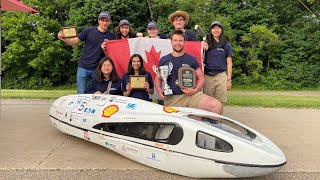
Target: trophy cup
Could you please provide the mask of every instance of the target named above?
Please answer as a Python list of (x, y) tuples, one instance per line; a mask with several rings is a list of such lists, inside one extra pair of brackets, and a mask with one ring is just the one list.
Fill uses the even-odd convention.
[(173, 92), (169, 85), (168, 86), (167, 79), (169, 75), (170, 75), (173, 68), (173, 65), (170, 61), (169, 65), (160, 66), (157, 70), (156, 66), (153, 66), (153, 71), (157, 74), (160, 79), (162, 79), (162, 84), (163, 92), (165, 96), (172, 95), (173, 95)]

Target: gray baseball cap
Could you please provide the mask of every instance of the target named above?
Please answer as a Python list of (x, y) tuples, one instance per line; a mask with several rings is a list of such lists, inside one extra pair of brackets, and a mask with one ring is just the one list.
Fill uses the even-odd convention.
[(126, 25), (130, 25), (129, 21), (125, 19), (124, 19), (119, 22), (119, 26)]
[(107, 12), (101, 12), (98, 17), (98, 19), (103, 18), (111, 19), (111, 17), (109, 13)]
[(217, 25), (221, 27), (222, 30), (223, 28), (223, 26), (221, 22), (219, 21), (215, 21), (211, 23), (210, 28), (211, 30), (213, 27), (213, 26)]
[(158, 26), (156, 22), (152, 21), (150, 21), (147, 26), (147, 29), (152, 28), (158, 28)]

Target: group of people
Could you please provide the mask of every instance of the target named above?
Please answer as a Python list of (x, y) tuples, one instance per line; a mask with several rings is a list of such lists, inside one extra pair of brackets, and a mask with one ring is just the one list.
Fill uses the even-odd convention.
[[(145, 100), (150, 101), (149, 94), (154, 94), (154, 86), (157, 91), (165, 106), (181, 106), (197, 108), (207, 110), (215, 113), (222, 114), (223, 108), (223, 103), (227, 101), (227, 90), (231, 89), (232, 67), (232, 49), (223, 32), (223, 26), (221, 22), (215, 20), (210, 26), (210, 31), (207, 42), (204, 43), (205, 56), (204, 61), (204, 74), (196, 58), (184, 52), (184, 45), (185, 41), (196, 41), (198, 40), (194, 32), (184, 29), (189, 21), (189, 14), (183, 11), (176, 11), (168, 17), (169, 22), (174, 26), (175, 30), (167, 35), (159, 35), (159, 29), (157, 23), (153, 21), (149, 22), (146, 30), (148, 34), (146, 37), (151, 38), (171, 39), (171, 43), (173, 50), (170, 54), (161, 57), (158, 66), (173, 64), (173, 68), (167, 80), (167, 82), (173, 92), (173, 96), (163, 96), (162, 81), (158, 76), (153, 81), (150, 72), (145, 70), (142, 57), (138, 54), (132, 55), (129, 60), (127, 73), (125, 73), (121, 79), (117, 74), (113, 60), (107, 54), (105, 48), (107, 40), (123, 39), (139, 37), (143, 37), (143, 33), (135, 33), (132, 27), (128, 20), (124, 19), (120, 21), (118, 26), (113, 34), (109, 29), (111, 22), (111, 15), (107, 12), (101, 12), (98, 17), (98, 26), (85, 28), (77, 37), (71, 38), (65, 38), (62, 30), (58, 34), (58, 38), (71, 46), (77, 45), (81, 42), (85, 42), (82, 54), (78, 62), (77, 77), (77, 94), (92, 93), (98, 93), (128, 96)], [(178, 69), (183, 66), (187, 66), (193, 68), (197, 79), (196, 86), (192, 88), (181, 89), (177, 84), (178, 76)], [(146, 76), (146, 81), (142, 90), (132, 89), (129, 79), (129, 75), (142, 75)], [(203, 94), (201, 90), (203, 87)]]

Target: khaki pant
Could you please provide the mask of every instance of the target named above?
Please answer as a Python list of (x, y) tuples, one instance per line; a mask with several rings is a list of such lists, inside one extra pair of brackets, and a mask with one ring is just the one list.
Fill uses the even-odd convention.
[(197, 92), (197, 93), (191, 96), (189, 95), (184, 94), (178, 95), (168, 96), (164, 101), (164, 105), (170, 107), (176, 106), (179, 107), (185, 107), (198, 108), (201, 100), (205, 97), (207, 96), (200, 91)]
[(204, 89), (204, 94), (217, 98), (220, 102), (224, 103), (227, 102), (227, 85), (226, 87), (227, 80), (227, 76), (226, 72), (221, 72), (214, 76), (206, 75), (205, 73), (205, 80)]

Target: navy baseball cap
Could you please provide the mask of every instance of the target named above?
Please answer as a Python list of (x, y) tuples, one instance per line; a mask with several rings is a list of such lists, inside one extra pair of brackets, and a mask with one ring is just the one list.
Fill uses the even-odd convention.
[(215, 21), (211, 23), (210, 28), (211, 29), (214, 27), (212, 26), (218, 25), (222, 30), (223, 28), (223, 26), (221, 22), (219, 21)]
[(98, 17), (98, 19), (103, 18), (111, 19), (111, 17), (109, 13), (107, 12), (101, 12)]
[(147, 29), (152, 28), (158, 28), (158, 26), (156, 22), (152, 21), (150, 21), (147, 26)]
[(119, 26), (126, 25), (130, 25), (129, 21), (125, 19), (124, 19), (119, 22)]

